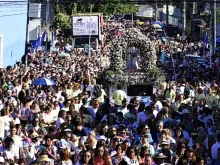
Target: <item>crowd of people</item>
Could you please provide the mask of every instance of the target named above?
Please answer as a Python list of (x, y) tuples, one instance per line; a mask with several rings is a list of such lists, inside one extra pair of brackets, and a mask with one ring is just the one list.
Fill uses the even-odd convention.
[[(94, 51), (89, 55), (75, 49), (66, 50), (65, 45), (56, 44), (56, 51), (46, 52), (38, 51), (30, 55), (31, 61), (27, 71), (24, 64), (16, 63), (15, 67), (10, 66), (0, 70), (0, 110), (1, 114), (0, 131), (0, 163), (5, 164), (36, 165), (34, 164), (51, 165), (57, 164), (68, 165), (161, 165), (167, 164), (180, 165), (220, 165), (220, 125), (219, 114), (220, 103), (219, 70), (218, 54), (212, 56), (211, 64), (200, 65), (194, 58), (186, 58), (185, 54), (196, 54), (206, 59), (206, 55), (202, 54), (203, 43), (189, 44), (179, 41), (165, 42), (155, 34), (154, 41), (160, 43), (157, 48), (158, 64), (167, 74), (167, 81), (158, 86), (156, 92), (150, 98), (151, 102), (147, 105), (137, 96), (129, 100), (120, 83), (111, 96), (100, 82), (100, 76), (104, 70), (110, 66), (109, 48), (111, 44), (111, 39), (114, 35), (109, 32), (104, 37), (106, 44), (102, 51), (98, 52)], [(32, 85), (32, 81), (39, 78), (48, 78), (54, 81), (56, 85), (50, 86)], [(58, 56), (63, 51), (69, 52), (69, 56)], [(160, 56), (163, 51), (166, 55), (162, 61)]]

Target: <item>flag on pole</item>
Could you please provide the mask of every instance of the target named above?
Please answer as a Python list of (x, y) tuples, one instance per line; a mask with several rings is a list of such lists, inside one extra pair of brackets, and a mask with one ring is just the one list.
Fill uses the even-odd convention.
[(46, 29), (42, 35), (41, 40), (41, 45), (42, 43), (45, 39), (47, 35), (47, 31)]
[(34, 50), (37, 50), (38, 48), (41, 44), (41, 37), (38, 37), (38, 38), (34, 46)]
[(208, 44), (208, 32), (206, 32), (204, 40), (205, 46)]

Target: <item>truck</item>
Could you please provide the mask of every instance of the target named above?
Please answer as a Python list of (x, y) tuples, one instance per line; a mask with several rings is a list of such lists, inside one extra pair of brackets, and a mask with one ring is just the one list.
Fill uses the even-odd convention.
[[(73, 37), (73, 41), (72, 43), (74, 48), (81, 49), (79, 50), (87, 49), (85, 48), (89, 45), (91, 45), (91, 47), (90, 49), (94, 51), (98, 51), (104, 46), (103, 42), (103, 38), (102, 36), (104, 23), (103, 18), (103, 13), (91, 13), (93, 14), (87, 13), (81, 13), (72, 16), (72, 25)], [(89, 40), (90, 38), (90, 42), (89, 44)]]

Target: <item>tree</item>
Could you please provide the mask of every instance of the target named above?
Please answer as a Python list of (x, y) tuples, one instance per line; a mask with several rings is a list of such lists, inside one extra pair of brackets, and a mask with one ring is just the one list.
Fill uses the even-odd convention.
[(95, 13), (97, 9), (97, 12), (103, 12), (103, 14), (107, 16), (117, 13), (134, 13), (138, 11), (138, 6), (137, 8), (134, 4), (124, 3), (123, 1), (119, 0), (105, 0), (101, 1), (101, 3), (95, 5), (94, 8)]
[(71, 23), (70, 18), (67, 14), (60, 12), (59, 12), (55, 14), (54, 24), (55, 28), (58, 28), (62, 30), (71, 28)]
[(220, 23), (220, 8), (217, 8), (216, 11), (216, 23)]
[[(210, 26), (211, 12), (208, 11), (206, 12), (202, 15), (203, 20), (206, 22), (206, 26)], [(217, 24), (220, 23), (220, 8), (217, 8), (216, 11), (216, 22)]]
[[(62, 30), (71, 28), (71, 16), (76, 13), (85, 13), (90, 12), (90, 5), (89, 1), (83, 2), (79, 2), (66, 0), (58, 1), (56, 0), (55, 3), (55, 15), (54, 24), (55, 28), (59, 28)], [(138, 6), (137, 8), (134, 4), (127, 2), (129, 3), (124, 3), (123, 0), (99, 0), (101, 1), (97, 1), (91, 5), (93, 5), (92, 11), (95, 12), (101, 12), (106, 16), (108, 16), (117, 13), (134, 13), (138, 11)]]
[[(123, 13), (127, 12), (129, 13), (133, 13), (138, 11), (138, 8), (132, 3), (127, 2), (126, 4), (123, 0), (98, 0), (96, 1), (92, 1), (93, 8), (93, 12), (101, 12), (105, 15), (111, 15), (117, 13)], [(76, 4), (76, 1), (63, 0), (57, 2), (60, 8), (65, 11), (66, 14), (70, 16), (74, 14), (75, 13), (83, 13), (90, 12), (90, 4), (91, 4), (89, 0), (87, 1), (77, 2)]]

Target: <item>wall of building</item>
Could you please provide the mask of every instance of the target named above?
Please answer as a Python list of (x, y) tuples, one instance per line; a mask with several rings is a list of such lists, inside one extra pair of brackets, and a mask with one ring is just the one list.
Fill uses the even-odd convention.
[(20, 61), (22, 56), (24, 55), (25, 47), (26, 30), (27, 18), (27, 0), (19, 1), (17, 2), (13, 0), (9, 0), (5, 1), (4, 0), (0, 0), (0, 37), (2, 34), (3, 38), (2, 40), (3, 54), (0, 63), (0, 67), (5, 67), (9, 65), (14, 65), (16, 61)]
[(41, 20), (39, 19), (31, 19), (29, 22), (29, 26), (28, 31), (29, 29), (29, 35), (28, 40), (37, 40), (39, 36), (40, 34), (41, 36)]

